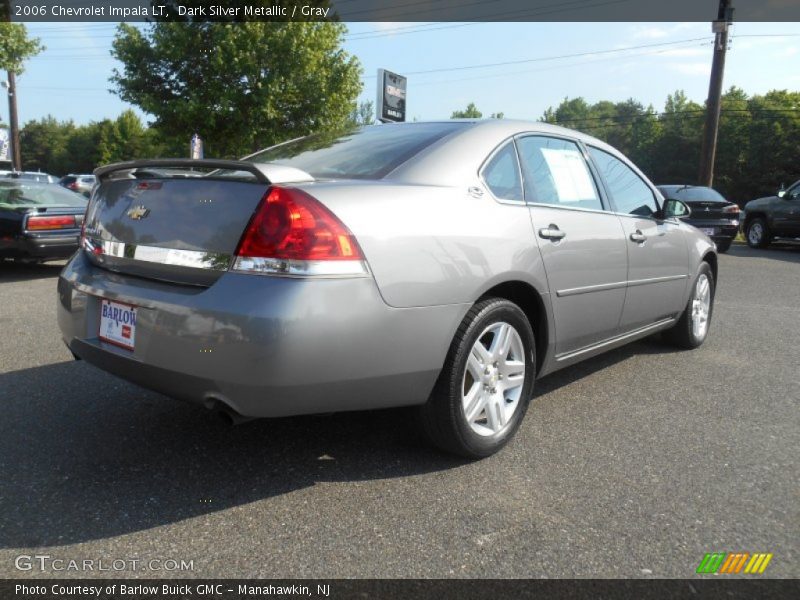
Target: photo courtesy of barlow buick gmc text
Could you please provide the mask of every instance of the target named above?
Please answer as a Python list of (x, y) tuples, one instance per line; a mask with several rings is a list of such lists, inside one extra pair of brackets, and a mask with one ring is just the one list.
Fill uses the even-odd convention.
[(0, 3), (0, 588), (0, 598), (35, 600), (349, 598), (796, 598), (800, 592), (798, 497), (800, 430), (800, 0), (464, 1), (313, 0), (295, 1), (5, 0)]

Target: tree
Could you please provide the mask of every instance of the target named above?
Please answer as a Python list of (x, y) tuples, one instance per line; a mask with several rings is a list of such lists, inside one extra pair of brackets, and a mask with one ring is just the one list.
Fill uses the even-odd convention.
[(460, 110), (454, 111), (451, 115), (451, 119), (467, 118), (476, 119), (482, 118), (482, 112), (477, 109), (476, 105), (472, 102), (470, 102), (465, 110)]
[(154, 129), (145, 126), (135, 112), (127, 109), (116, 120), (108, 119), (79, 126), (70, 121), (58, 121), (52, 116), (26, 123), (21, 132), (23, 161), (29, 168), (55, 174), (78, 173), (88, 173), (103, 164), (140, 158), (152, 158), (170, 153)]
[(155, 117), (153, 125), (160, 135), (176, 146), (179, 139), (185, 146), (193, 133), (200, 133), (209, 156), (236, 157), (285, 140), (315, 132), (337, 130), (347, 124), (361, 87), (359, 62), (341, 48), (345, 26), (332, 22), (251, 22), (232, 25), (223, 23), (153, 23), (145, 33), (125, 23), (119, 26), (112, 50), (112, 55), (123, 63), (122, 71), (115, 70), (111, 79), (119, 96)]
[(24, 62), (29, 58), (38, 54), (45, 49), (38, 38), (32, 38), (28, 37), (25, 25), (18, 23), (0, 22), (0, 70), (8, 71), (18, 75), (24, 73)]
[(688, 99), (682, 89), (667, 97), (664, 111), (660, 117), (661, 133), (653, 148), (653, 168), (648, 174), (659, 183), (686, 183), (693, 184), (697, 182), (705, 110), (701, 105)]
[(374, 124), (375, 120), (374, 113), (374, 103), (371, 101), (357, 103), (359, 104), (353, 107), (349, 119), (351, 123), (358, 126)]

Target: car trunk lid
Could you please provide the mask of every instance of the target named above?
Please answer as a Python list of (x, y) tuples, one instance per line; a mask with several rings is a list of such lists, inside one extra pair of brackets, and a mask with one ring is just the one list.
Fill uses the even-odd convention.
[(691, 219), (704, 220), (715, 220), (737, 218), (736, 214), (728, 212), (727, 213), (723, 210), (735, 205), (735, 203), (714, 201), (684, 201), (687, 206), (692, 210)]
[[(230, 161), (138, 161), (97, 169), (100, 182), (91, 200), (84, 232), (84, 248), (91, 261), (98, 266), (121, 273), (191, 285), (210, 285), (230, 268), (238, 243), (252, 216), (271, 184), (291, 179), (308, 181), (311, 177), (301, 171)], [(187, 166), (214, 170), (207, 174), (186, 170)]]

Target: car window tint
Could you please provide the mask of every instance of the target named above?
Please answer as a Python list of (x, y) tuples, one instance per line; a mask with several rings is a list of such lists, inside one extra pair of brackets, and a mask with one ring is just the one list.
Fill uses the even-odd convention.
[(652, 216), (658, 209), (654, 194), (650, 188), (633, 169), (619, 159), (606, 152), (593, 147), (589, 147), (589, 152), (606, 183), (615, 206), (618, 212), (643, 216)]
[(375, 179), (383, 177), (408, 160), (443, 137), (469, 126), (469, 123), (449, 122), (415, 123), (365, 126), (344, 132), (316, 134), (275, 146), (245, 158), (248, 162), (273, 163), (289, 166), (302, 170), (317, 178), (338, 178)]
[(525, 196), (528, 202), (563, 206), (568, 207), (601, 210), (602, 204), (594, 181), (579, 147), (573, 142), (550, 137), (528, 136), (517, 140), (524, 174)]
[(513, 142), (509, 142), (494, 155), (482, 172), (485, 182), (496, 198), (506, 200), (523, 201), (522, 185), (516, 153)]
[(56, 186), (41, 184), (33, 184), (21, 182), (0, 182), (0, 208), (38, 207), (85, 207), (87, 202), (83, 196)]
[(720, 202), (726, 202), (725, 198), (715, 190), (711, 188), (699, 186), (663, 186), (658, 188), (666, 198), (682, 200), (683, 201)]

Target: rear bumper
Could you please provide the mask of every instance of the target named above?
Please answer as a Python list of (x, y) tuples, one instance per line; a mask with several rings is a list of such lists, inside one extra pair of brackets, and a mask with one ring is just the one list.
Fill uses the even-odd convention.
[[(77, 356), (102, 369), (140, 385), (174, 397), (209, 405), (221, 401), (244, 416), (263, 417), (381, 408), (425, 403), (440, 371), (453, 334), (468, 308), (465, 304), (395, 310), (384, 303), (372, 278), (310, 280), (227, 273), (209, 288), (184, 287), (115, 274), (92, 265), (79, 252), (59, 277), (58, 322), (66, 343)], [(101, 297), (138, 306), (135, 350), (131, 352), (106, 343), (97, 338)]]
[(79, 240), (80, 232), (77, 230), (66, 234), (60, 232), (56, 234), (52, 233), (22, 234), (9, 239), (0, 239), (0, 256), (8, 258), (62, 259), (67, 258), (76, 252), (79, 246)]
[(714, 229), (714, 233), (708, 236), (715, 241), (725, 241), (733, 239), (737, 234), (739, 230), (739, 224), (738, 220), (731, 220), (727, 219), (721, 220), (713, 220), (687, 219), (686, 222), (701, 230), (706, 229)]

